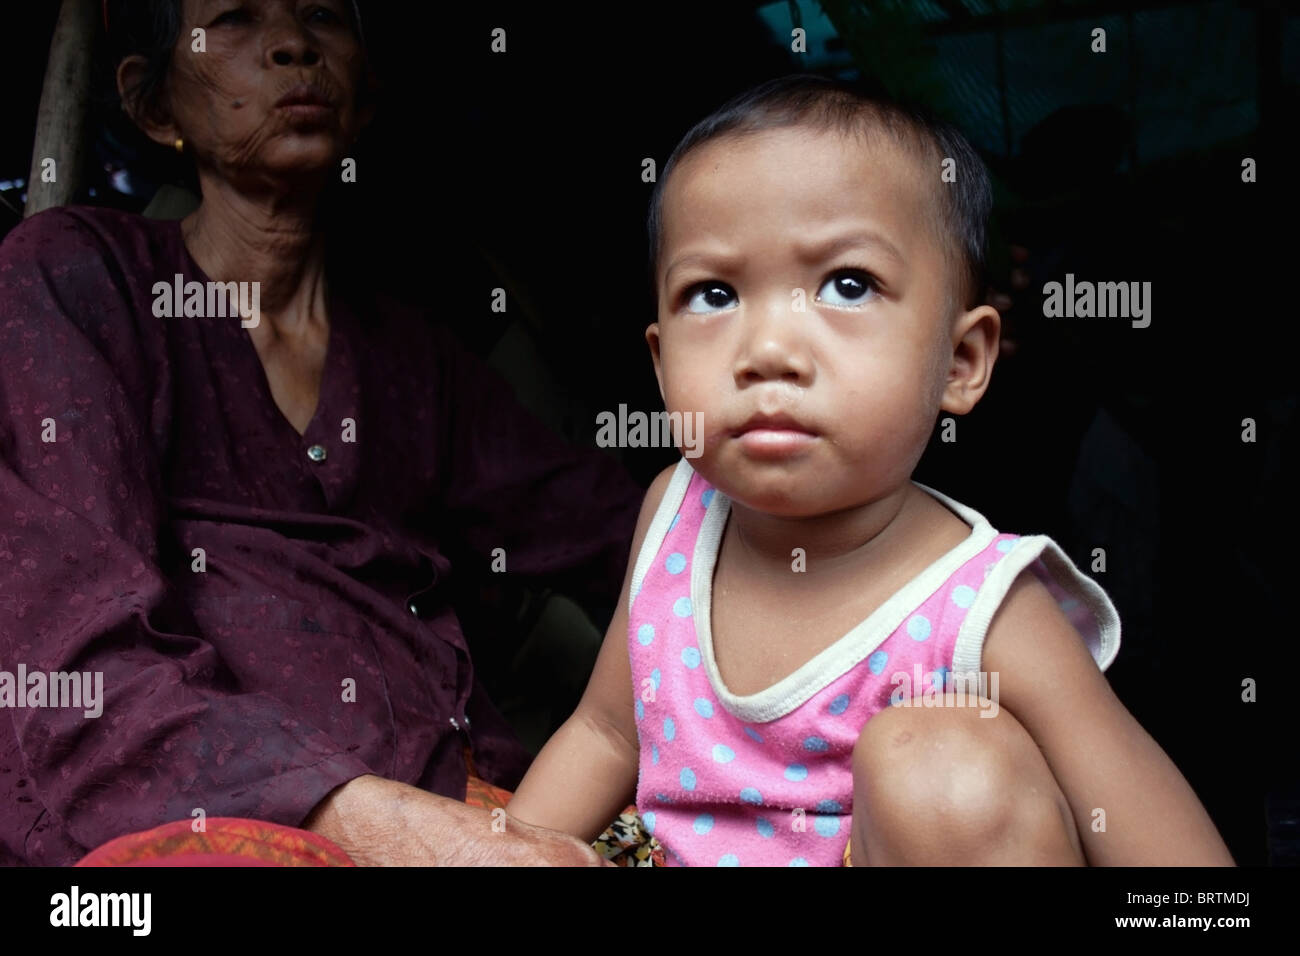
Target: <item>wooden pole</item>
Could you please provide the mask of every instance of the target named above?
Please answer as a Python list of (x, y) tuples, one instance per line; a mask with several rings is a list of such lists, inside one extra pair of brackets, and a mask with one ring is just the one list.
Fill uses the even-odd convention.
[(24, 216), (28, 217), (47, 208), (69, 204), (79, 187), (85, 151), (84, 123), (90, 89), (92, 56), (99, 6), (98, 0), (63, 0), (50, 49), (39, 108)]

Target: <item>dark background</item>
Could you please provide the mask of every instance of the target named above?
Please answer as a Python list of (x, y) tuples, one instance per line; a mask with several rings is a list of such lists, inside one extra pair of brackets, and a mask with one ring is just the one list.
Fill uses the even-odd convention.
[[(1289, 293), (1294, 285), (1300, 20), (1278, 3), (994, 3), (990, 0), (932, 0), (923, 3), (813, 2), (611, 5), (474, 5), (474, 10), (363, 1), (366, 32), (384, 88), (380, 115), (357, 151), (359, 183), (345, 194), (336, 250), (353, 275), (428, 308), (505, 374), (529, 408), (574, 440), (593, 446), (598, 410), (661, 408), (642, 332), (654, 313), (646, 278), (644, 157), (661, 167), (683, 132), (730, 96), (768, 77), (799, 71), (853, 77), (926, 102), (967, 133), (996, 179), (990, 282), (1015, 302), (1003, 317), (1014, 351), (999, 358), (991, 389), (974, 413), (958, 421), (956, 444), (933, 441), (914, 477), (978, 509), (1000, 530), (1052, 535), (1087, 573), (1093, 547), (1106, 549), (1106, 572), (1093, 574), (1117, 603), (1123, 623), (1122, 653), (1107, 674), (1120, 698), (1190, 780), (1240, 864), (1295, 864), (1300, 857), (1300, 790), (1287, 660), (1294, 660), (1297, 523), (1297, 316)], [(21, 209), (44, 66), (58, 3), (10, 5), (0, 67), (7, 108), (0, 158), (0, 197)], [(97, 111), (82, 201), (141, 210), (157, 184), (179, 175), (163, 152), (143, 147), (110, 121)], [(1136, 330), (1124, 319), (1044, 319), (1041, 287), (1070, 271), (1080, 280), (1152, 282), (1152, 325)], [(659, 449), (624, 449), (615, 453), (644, 485), (675, 456)], [(796, 22), (808, 30), (808, 54), (789, 53), (789, 31)], [(510, 295), (506, 314), (490, 312), (490, 291), (501, 285)], [(490, 53), (490, 30), (507, 29), (507, 54)], [(1108, 53), (1089, 52), (1093, 28), (1106, 29)], [(1241, 182), (1242, 158), (1256, 159), (1258, 183)], [(1258, 703), (1241, 702), (1244, 679), (1257, 681)], [(1257, 442), (1241, 441), (1243, 418), (1256, 420)], [(1030, 250), (1013, 277), (1010, 246)], [(0, 234), (18, 221), (0, 205)]]

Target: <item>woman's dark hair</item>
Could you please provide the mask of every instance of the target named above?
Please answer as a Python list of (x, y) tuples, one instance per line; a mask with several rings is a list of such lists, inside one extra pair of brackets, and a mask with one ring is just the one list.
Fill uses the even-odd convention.
[[(796, 74), (767, 81), (741, 94), (692, 127), (674, 149), (657, 180), (650, 203), (648, 225), (650, 281), (653, 289), (661, 249), (663, 192), (672, 171), (690, 153), (710, 141), (725, 136), (739, 136), (766, 130), (801, 126), (816, 130), (858, 134), (865, 140), (882, 131), (893, 141), (932, 166), (935, 188), (939, 191), (937, 232), (955, 281), (951, 287), (954, 302), (972, 309), (982, 298), (986, 263), (987, 223), (992, 207), (992, 187), (984, 162), (960, 131), (919, 105), (902, 103), (875, 92), (867, 93), (852, 85), (813, 74)], [(948, 157), (955, 161), (955, 183), (940, 182), (940, 162)]]
[[(131, 114), (161, 116), (162, 97), (182, 23), (181, 0), (107, 0), (103, 5), (105, 33), (95, 45), (94, 84), (90, 105), (99, 133), (95, 148), (98, 159), (111, 168), (128, 171), (130, 184), (126, 193), (147, 199), (160, 184), (168, 183), (181, 184), (196, 195), (199, 190), (196, 170), (185, 157), (152, 141), (134, 122)], [(134, 87), (119, 95), (116, 76), (120, 63), (129, 56), (141, 56), (145, 65)]]
[(144, 115), (157, 111), (181, 25), (181, 0), (111, 0), (106, 6), (107, 11), (109, 60), (115, 75), (117, 65), (126, 57), (140, 55), (145, 61), (146, 65), (140, 80), (123, 94), (123, 102), (131, 111)]

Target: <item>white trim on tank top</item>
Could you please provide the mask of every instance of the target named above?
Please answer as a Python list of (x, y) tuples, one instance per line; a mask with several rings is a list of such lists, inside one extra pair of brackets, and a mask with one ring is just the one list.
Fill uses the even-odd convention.
[[(691, 596), (693, 619), (701, 656), (715, 696), (726, 709), (741, 720), (766, 723), (791, 712), (874, 652), (912, 613), (960, 567), (991, 544), (998, 533), (979, 512), (915, 480), (913, 484), (937, 499), (972, 528), (967, 538), (933, 562), (854, 627), (791, 674), (763, 690), (751, 695), (734, 695), (723, 683), (713, 652), (711, 625), (712, 577), (731, 502), (716, 489), (706, 511), (692, 555)], [(661, 549), (673, 516), (678, 513), (694, 471), (684, 457), (676, 467), (638, 555), (630, 588), (629, 614), (650, 567)]]

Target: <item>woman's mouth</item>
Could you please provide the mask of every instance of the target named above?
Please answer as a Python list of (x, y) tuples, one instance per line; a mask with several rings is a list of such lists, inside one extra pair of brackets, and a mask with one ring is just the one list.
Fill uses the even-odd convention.
[(289, 115), (295, 122), (316, 123), (326, 122), (335, 114), (336, 108), (327, 96), (316, 87), (304, 83), (292, 89), (276, 102), (275, 107)]

